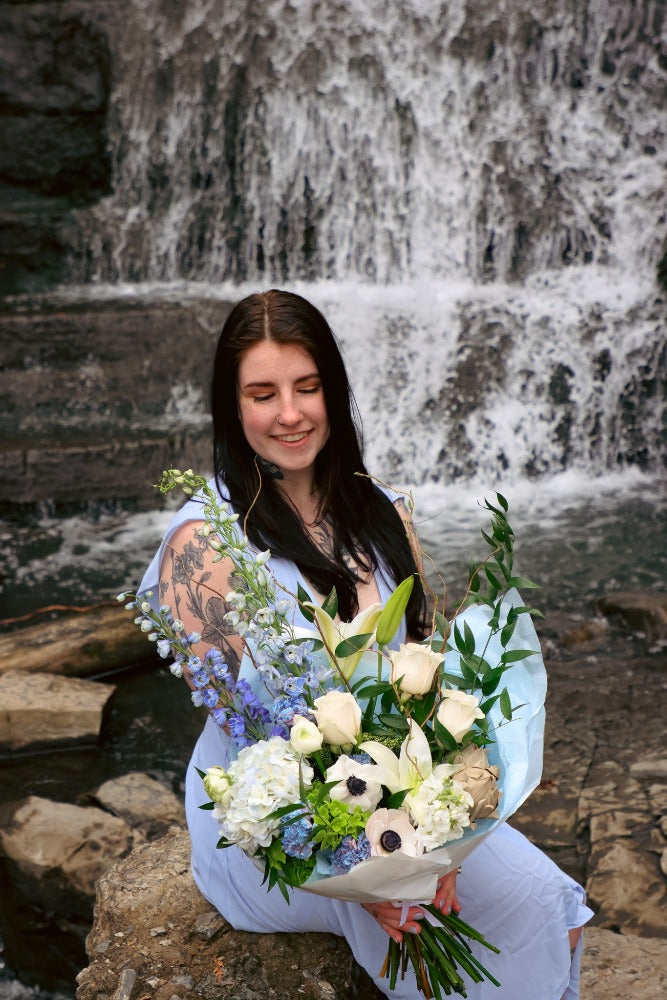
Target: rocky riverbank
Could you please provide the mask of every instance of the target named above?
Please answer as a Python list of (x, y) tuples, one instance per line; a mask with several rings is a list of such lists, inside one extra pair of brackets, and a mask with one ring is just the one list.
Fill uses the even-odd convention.
[[(113, 778), (73, 804), (53, 802), (43, 796), (31, 796), (3, 805), (0, 839), (5, 900), (12, 900), (13, 920), (4, 925), (8, 957), (30, 980), (46, 982), (43, 961), (37, 971), (34, 947), (42, 927), (51, 926), (52, 959), (75, 940), (80, 948), (87, 931), (88, 966), (78, 974), (77, 1000), (154, 998), (160, 1000), (189, 996), (255, 1000), (299, 995), (330, 1000), (375, 997), (374, 988), (353, 962), (345, 943), (327, 935), (257, 936), (232, 931), (197, 892), (189, 875), (188, 842), (179, 797), (148, 775), (132, 773)], [(551, 616), (541, 633), (550, 675), (543, 781), (512, 821), (585, 886), (596, 915), (590, 927), (583, 975), (585, 1000), (656, 997), (667, 980), (667, 944), (664, 921), (667, 865), (667, 765), (662, 738), (661, 695), (665, 685), (667, 596), (614, 594), (600, 603), (612, 617)], [(62, 971), (49, 985), (68, 989), (67, 974)], [(54, 676), (31, 675), (33, 683), (53, 686)], [(60, 682), (97, 687), (93, 682), (61, 677)], [(16, 674), (0, 676), (0, 684), (16, 685)], [(110, 694), (100, 690), (98, 711)]]

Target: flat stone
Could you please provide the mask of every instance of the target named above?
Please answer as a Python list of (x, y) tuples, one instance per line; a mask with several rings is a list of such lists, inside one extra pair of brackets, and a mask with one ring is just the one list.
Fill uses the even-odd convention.
[(609, 631), (608, 623), (602, 618), (582, 623), (565, 631), (561, 636), (561, 642), (567, 649), (576, 649), (580, 651), (588, 651), (599, 647), (607, 639)]
[(667, 939), (627, 936), (597, 927), (585, 929), (581, 979), (581, 997), (585, 1000), (656, 1000), (667, 995)]
[(26, 875), (37, 881), (56, 879), (93, 899), (96, 882), (113, 863), (126, 854), (141, 838), (141, 834), (132, 831), (125, 821), (99, 809), (56, 802), (30, 795), (25, 799), (0, 805), (0, 846), (5, 855)]
[(658, 758), (647, 758), (637, 761), (630, 766), (630, 772), (633, 777), (639, 778), (663, 780), (667, 782), (667, 757), (662, 757)]
[(171, 825), (185, 826), (185, 816), (183, 804), (177, 796), (158, 781), (143, 773), (133, 772), (105, 782), (95, 792), (92, 798), (104, 808), (125, 820), (131, 827), (141, 830), (149, 840), (165, 834)]
[(650, 649), (654, 648), (659, 649), (667, 638), (667, 594), (647, 591), (629, 591), (608, 594), (598, 600), (597, 604), (600, 611), (608, 617), (618, 617), (629, 630), (644, 634)]
[(621, 839), (614, 842), (605, 841), (598, 845), (593, 845), (589, 861), (589, 876), (586, 886), (590, 907), (598, 914), (598, 922), (604, 926), (620, 929), (623, 933), (647, 936), (659, 936), (664, 933), (667, 908), (667, 887), (659, 866), (659, 860), (651, 850), (647, 851), (632, 840)]
[(115, 688), (111, 685), (86, 680), (43, 673), (26, 674), (18, 671), (10, 671), (0, 675), (0, 747), (18, 749), (33, 745), (58, 744), (83, 741), (96, 742), (101, 728), (104, 710)]

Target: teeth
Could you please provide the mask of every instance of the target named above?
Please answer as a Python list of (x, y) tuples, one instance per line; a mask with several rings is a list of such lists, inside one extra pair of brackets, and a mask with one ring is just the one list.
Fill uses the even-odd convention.
[(278, 436), (280, 441), (284, 441), (288, 443), (295, 442), (301, 440), (306, 437), (306, 432), (296, 434), (288, 435), (284, 435)]

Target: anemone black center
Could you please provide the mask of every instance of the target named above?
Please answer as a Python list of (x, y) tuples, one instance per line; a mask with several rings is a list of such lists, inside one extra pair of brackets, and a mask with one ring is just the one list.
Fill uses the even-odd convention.
[(380, 838), (380, 844), (383, 849), (388, 852), (393, 852), (397, 850), (401, 847), (401, 838), (399, 834), (393, 830), (385, 830)]
[(355, 776), (351, 776), (347, 779), (346, 784), (347, 788), (351, 795), (355, 796), (359, 796), (365, 793), (368, 784), (363, 780)]

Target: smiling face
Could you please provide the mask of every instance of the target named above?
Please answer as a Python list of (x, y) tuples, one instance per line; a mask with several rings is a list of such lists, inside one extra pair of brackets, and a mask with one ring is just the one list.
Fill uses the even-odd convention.
[(313, 478), (315, 459), (329, 438), (329, 426), (321, 379), (316, 365), (308, 352), (297, 344), (283, 344), (264, 339), (250, 347), (242, 357), (238, 374), (238, 405), (240, 421), (248, 444), (261, 457), (277, 465), (285, 476), (307, 474)]

